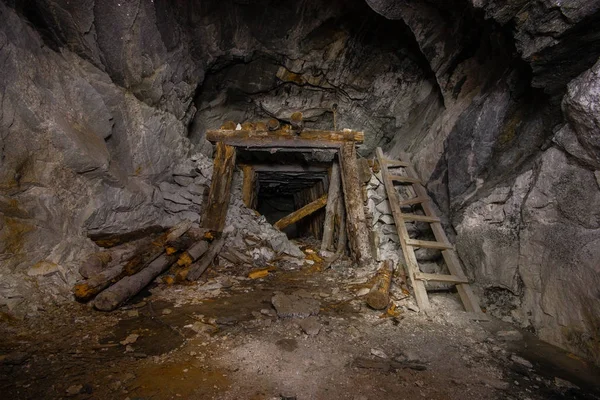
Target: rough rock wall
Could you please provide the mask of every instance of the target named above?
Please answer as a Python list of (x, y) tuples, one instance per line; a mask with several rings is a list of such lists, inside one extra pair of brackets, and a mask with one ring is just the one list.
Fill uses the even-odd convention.
[[(598, 78), (600, 47), (600, 33), (597, 28), (600, 6), (598, 1), (563, 2), (518, 0), (505, 2), (479, 1), (455, 1), (440, 5), (425, 1), (407, 3), (381, 0), (366, 0), (375, 10), (390, 18), (403, 20), (412, 30), (423, 54), (429, 59), (444, 98), (444, 110), (436, 117), (422, 143), (411, 143), (401, 140), (389, 150), (408, 149), (415, 155), (414, 161), (423, 177), (429, 178), (428, 186), (456, 234), (455, 243), (468, 272), (479, 286), (482, 299), (492, 313), (535, 331), (542, 338), (600, 363), (600, 302), (597, 289), (600, 277), (598, 198), (600, 194), (598, 164), (599, 111)], [(477, 32), (491, 32), (498, 40), (489, 42), (493, 51), (486, 56), (485, 41), (477, 45), (464, 38)], [(486, 63), (494, 52), (503, 49), (508, 62)], [(467, 91), (464, 85), (474, 77), (480, 80)], [(462, 88), (451, 84), (464, 81)]]
[(10, 8), (0, 2), (0, 127), (1, 137), (0, 200), (0, 244), (2, 257), (0, 303), (20, 312), (35, 311), (21, 306), (25, 299), (33, 309), (43, 301), (65, 299), (67, 288), (78, 278), (76, 260), (96, 247), (85, 237), (88, 233), (125, 231), (155, 225), (168, 225), (175, 220), (164, 207), (164, 201), (155, 201), (160, 192), (157, 183), (171, 176), (178, 161), (189, 155), (190, 146), (185, 137), (185, 125), (170, 112), (163, 111), (142, 102), (129, 91), (117, 85), (105, 71), (65, 49), (55, 51), (45, 45), (41, 37)]

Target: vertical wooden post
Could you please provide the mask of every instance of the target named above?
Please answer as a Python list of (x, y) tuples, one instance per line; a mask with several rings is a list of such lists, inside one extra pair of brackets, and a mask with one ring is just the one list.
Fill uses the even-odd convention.
[(243, 165), (242, 169), (243, 173), (243, 182), (242, 193), (243, 201), (246, 206), (251, 209), (256, 209), (257, 204), (256, 181), (256, 173), (252, 165)]
[(235, 164), (236, 153), (234, 147), (226, 145), (219, 141), (216, 146), (216, 152), (214, 160), (213, 172), (209, 196), (208, 204), (205, 210), (202, 227), (218, 232), (222, 232), (224, 228), (230, 196), (231, 186)]
[(321, 248), (321, 250), (330, 251), (333, 245), (336, 212), (338, 211), (338, 205), (340, 193), (340, 185), (341, 187), (339, 167), (337, 162), (334, 162), (331, 169), (331, 175), (329, 184), (328, 199), (326, 210), (325, 220), (323, 230), (323, 238)]
[(350, 247), (354, 260), (362, 266), (372, 265), (374, 261), (372, 255), (369, 238), (369, 230), (367, 226), (362, 197), (362, 192), (359, 177), (358, 165), (356, 151), (354, 142), (343, 143), (340, 149), (340, 158), (341, 172), (346, 210), (346, 225)]

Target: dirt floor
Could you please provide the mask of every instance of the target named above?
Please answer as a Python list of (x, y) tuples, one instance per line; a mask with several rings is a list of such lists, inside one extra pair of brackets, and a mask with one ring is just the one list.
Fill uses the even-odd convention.
[[(600, 399), (600, 373), (581, 359), (537, 340), (530, 334), (498, 321), (475, 321), (462, 311), (457, 295), (450, 293), (433, 294), (431, 298), (435, 312), (428, 316), (418, 311), (398, 280), (393, 292), (396, 309), (376, 311), (367, 307), (362, 295), (369, 283), (356, 268), (323, 269), (319, 259), (309, 248), (305, 248), (307, 261), (303, 268), (270, 271), (266, 278), (248, 279), (249, 269), (216, 267), (202, 281), (188, 285), (156, 285), (116, 312), (102, 313), (77, 303), (46, 311), (44, 316), (34, 321), (20, 321), (3, 314), (0, 335), (0, 399), (325, 399)], [(270, 300), (276, 293), (295, 294), (302, 299), (319, 299), (319, 314), (308, 319), (278, 317)]]

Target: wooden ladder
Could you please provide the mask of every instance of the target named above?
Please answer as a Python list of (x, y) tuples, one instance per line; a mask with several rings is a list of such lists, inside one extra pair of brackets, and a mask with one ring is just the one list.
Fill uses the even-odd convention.
[[(428, 297), (425, 282), (429, 281), (455, 284), (460, 297), (467, 312), (474, 313), (482, 319), (487, 319), (483, 313), (464, 273), (453, 245), (450, 244), (439, 219), (436, 215), (426, 190), (412, 166), (409, 162), (392, 160), (385, 157), (381, 148), (377, 148), (376, 152), (389, 202), (399, 237), (409, 278), (410, 278), (418, 306), (423, 311), (428, 312), (431, 308)], [(450, 274), (429, 274), (421, 272), (415, 253), (415, 248), (423, 248), (440, 249)], [(410, 238), (405, 222), (414, 221), (429, 223), (436, 241), (426, 241)], [(395, 187), (395, 181), (411, 185), (416, 196), (405, 200), (401, 200)], [(402, 207), (414, 206), (421, 205), (425, 215), (408, 214), (402, 212)], [(407, 154), (401, 154), (401, 158), (408, 160)], [(390, 173), (390, 169), (394, 169), (394, 173)]]

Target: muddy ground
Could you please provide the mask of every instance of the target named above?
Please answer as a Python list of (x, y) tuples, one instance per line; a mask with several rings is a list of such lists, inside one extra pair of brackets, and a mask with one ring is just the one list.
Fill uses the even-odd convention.
[[(202, 281), (188, 285), (155, 285), (116, 312), (102, 313), (77, 303), (46, 310), (37, 320), (18, 320), (6, 314), (2, 314), (0, 348), (0, 398), (5, 399), (348, 399), (600, 399), (600, 373), (583, 360), (537, 340), (533, 335), (496, 320), (476, 321), (463, 312), (456, 293), (431, 294), (435, 312), (429, 315), (420, 314), (397, 277), (393, 292), (393, 302), (397, 307), (388, 312), (371, 310), (361, 296), (370, 283), (358, 270), (350, 268), (323, 269), (318, 257), (306, 247), (307, 260), (302, 268), (272, 270), (265, 278), (249, 279), (249, 268), (215, 267)], [(319, 299), (320, 312), (309, 320), (278, 317), (271, 300), (275, 293), (296, 294), (303, 299)]]

